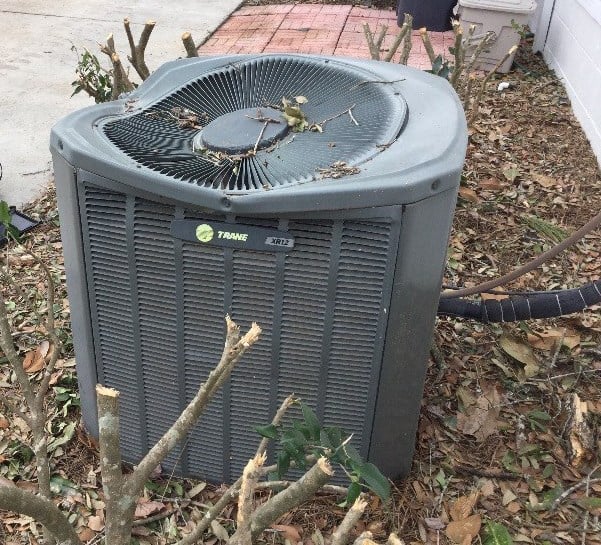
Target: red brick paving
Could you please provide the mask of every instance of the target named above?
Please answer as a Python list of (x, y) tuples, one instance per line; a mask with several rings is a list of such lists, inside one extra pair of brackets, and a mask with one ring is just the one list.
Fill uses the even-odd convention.
[[(348, 5), (282, 4), (283, 5), (244, 6), (232, 14), (210, 37), (199, 49), (199, 54), (266, 53), (270, 52), (323, 54), (364, 58), (370, 58), (363, 31), (363, 25), (366, 21), (374, 34), (385, 24), (390, 29), (382, 47), (384, 51), (391, 44), (398, 29), (395, 12), (391, 10), (381, 10)], [(414, 31), (412, 36), (413, 44), (408, 65), (422, 69), (431, 67), (418, 32)], [(453, 39), (452, 33), (430, 32), (434, 52), (446, 54)]]

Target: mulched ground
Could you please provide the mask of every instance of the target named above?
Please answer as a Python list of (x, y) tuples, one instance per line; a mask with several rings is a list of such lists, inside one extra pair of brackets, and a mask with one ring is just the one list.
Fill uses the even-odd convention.
[[(405, 480), (396, 484), (393, 501), (385, 506), (375, 497), (355, 531), (370, 530), (378, 541), (393, 529), (408, 543), (444, 544), (454, 542), (477, 543), (479, 525), (490, 521), (504, 525), (516, 543), (601, 544), (601, 474), (599, 466), (601, 415), (601, 321), (598, 307), (563, 319), (490, 326), (459, 320), (439, 319), (436, 331), (437, 350), (429, 365), (413, 470)], [(516, 70), (500, 79), (510, 83), (508, 90), (488, 93), (482, 105), (482, 115), (472, 131), (449, 252), (445, 283), (464, 286), (503, 274), (554, 244), (552, 225), (571, 233), (598, 211), (601, 194), (601, 174), (589, 145), (573, 115), (562, 84), (525, 45), (518, 54)], [(91, 539), (98, 535), (101, 508), (95, 448), (80, 428), (68, 426), (78, 420), (74, 384), (66, 295), (63, 283), (56, 313), (69, 351), (54, 378), (55, 398), (48, 400), (52, 415), (51, 428), (56, 437), (67, 439), (54, 450), (54, 488), (66, 496), (64, 507), (69, 508), (82, 536)], [(601, 233), (595, 232), (565, 254), (507, 287), (515, 289), (546, 289), (577, 286), (601, 276)], [(284, 535), (295, 540), (297, 533), (305, 545), (319, 545), (318, 529), (326, 537), (344, 513), (333, 496), (322, 496), (282, 518)], [(25, 210), (45, 222), (26, 239), (44, 258), (62, 283), (64, 274), (54, 194), (52, 190)], [(26, 430), (20, 421), (0, 416), (0, 476), (25, 482), (33, 476)], [(148, 498), (159, 503), (158, 513), (173, 509), (168, 517), (139, 528), (141, 543), (163, 543), (176, 524), (182, 524), (177, 496), (197, 483), (164, 481), (148, 491)], [(44, 305), (37, 294), (41, 287), (39, 271), (23, 253), (9, 247), (11, 270), (36, 305)], [(24, 353), (37, 348), (42, 340), (31, 314), (21, 304), (10, 309), (18, 342)], [(15, 543), (29, 531), (29, 519), (3, 513), (0, 542)], [(219, 492), (209, 486), (185, 502), (188, 509), (216, 499)], [(573, 405), (579, 398), (586, 413), (581, 430), (572, 428)], [(7, 366), (0, 363), (0, 386), (4, 395), (14, 395)], [(220, 522), (227, 526), (236, 516), (231, 506)], [(268, 533), (268, 542), (283, 543), (281, 534)]]

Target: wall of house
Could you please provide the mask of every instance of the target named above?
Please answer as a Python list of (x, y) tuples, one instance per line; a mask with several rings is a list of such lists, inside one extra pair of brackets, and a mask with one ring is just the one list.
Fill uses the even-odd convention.
[(595, 153), (601, 165), (601, 0), (539, 0), (542, 4), (535, 24), (537, 32), (535, 43), (542, 52), (545, 59), (563, 81), (572, 103), (573, 110), (589, 139)]

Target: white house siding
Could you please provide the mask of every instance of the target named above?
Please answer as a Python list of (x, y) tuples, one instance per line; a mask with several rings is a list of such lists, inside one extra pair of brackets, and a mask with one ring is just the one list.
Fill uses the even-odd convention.
[(572, 103), (572, 107), (586, 134), (598, 159), (601, 164), (601, 0), (544, 0), (546, 10), (550, 15), (550, 20), (542, 17), (537, 25), (538, 43), (542, 46), (543, 56), (549, 65), (563, 81)]

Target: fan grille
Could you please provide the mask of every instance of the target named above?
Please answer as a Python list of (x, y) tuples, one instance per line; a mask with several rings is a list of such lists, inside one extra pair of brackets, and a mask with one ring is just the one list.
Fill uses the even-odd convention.
[[(397, 137), (402, 129), (407, 113), (406, 104), (393, 82), (382, 82), (372, 73), (334, 60), (289, 56), (267, 56), (228, 65), (202, 75), (143, 111), (109, 120), (103, 127), (104, 133), (115, 146), (141, 165), (183, 182), (229, 192), (245, 192), (305, 182), (325, 176), (319, 171), (341, 161), (353, 167), (371, 158)], [(324, 132), (315, 131), (291, 132), (274, 146), (234, 158), (212, 153), (198, 153), (193, 150), (193, 141), (200, 128), (226, 114), (244, 109), (280, 105), (284, 97), (289, 99), (300, 95), (309, 99), (301, 107), (309, 122), (320, 124)], [(191, 123), (185, 118), (193, 113), (195, 117)], [(257, 137), (263, 125), (257, 122)]]

